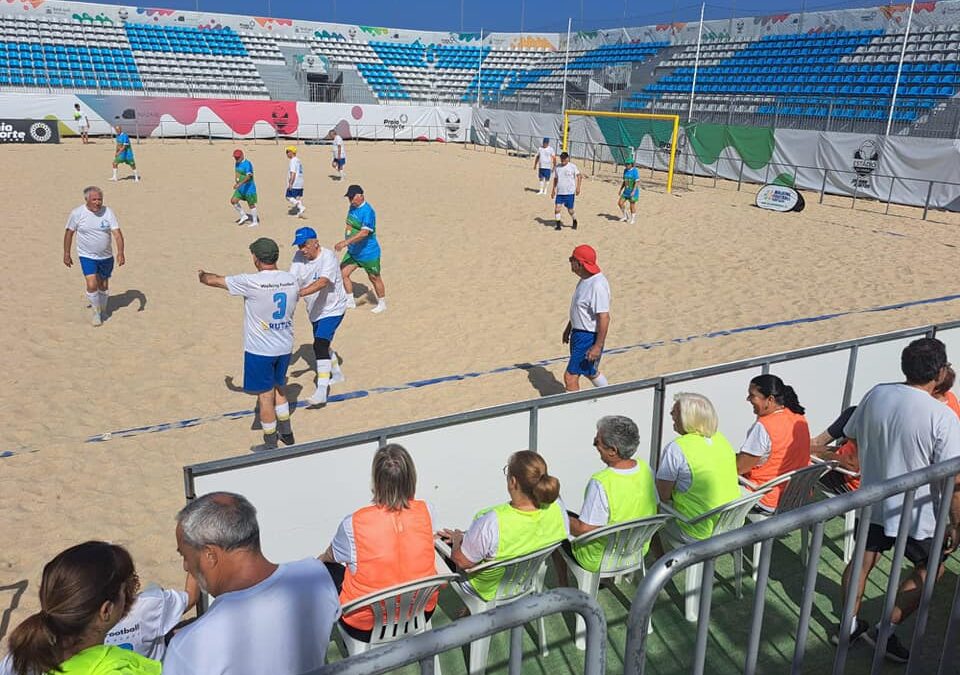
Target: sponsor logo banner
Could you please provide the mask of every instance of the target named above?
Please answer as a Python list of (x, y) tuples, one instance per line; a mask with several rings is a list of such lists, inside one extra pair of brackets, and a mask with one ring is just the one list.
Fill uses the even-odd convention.
[(804, 203), (802, 196), (792, 188), (773, 184), (769, 184), (761, 188), (756, 195), (756, 206), (764, 209), (781, 212), (795, 211), (799, 211), (803, 209)]
[(46, 143), (55, 144), (60, 142), (58, 125), (55, 121), (40, 121), (17, 119), (0, 119), (0, 143), (12, 143), (31, 144)]

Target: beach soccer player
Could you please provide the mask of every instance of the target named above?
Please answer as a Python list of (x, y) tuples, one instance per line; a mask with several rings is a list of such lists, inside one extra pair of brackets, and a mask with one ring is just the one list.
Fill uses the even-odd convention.
[(346, 220), (345, 239), (335, 245), (335, 251), (346, 250), (340, 265), (349, 308), (356, 308), (350, 276), (358, 267), (365, 269), (379, 303), (370, 311), (377, 314), (386, 310), (385, 289), (381, 274), (381, 251), (376, 235), (376, 215), (374, 209), (366, 202), (362, 187), (358, 185), (350, 185), (345, 195), (350, 204)]
[(639, 180), (639, 170), (633, 160), (624, 171), (619, 193), (618, 207), (622, 212), (621, 222), (635, 223), (637, 205), (639, 198), (640, 191)]
[(129, 136), (124, 132), (119, 124), (115, 125), (116, 139), (115, 156), (112, 165), (112, 174), (111, 181), (118, 181), (118, 168), (119, 164), (126, 164), (130, 166), (133, 171), (134, 182), (139, 182), (140, 178), (138, 172)]
[[(257, 209), (257, 192), (254, 180), (254, 171), (252, 163), (245, 158), (242, 150), (236, 149), (233, 153), (235, 164), (235, 178), (234, 191), (230, 201), (238, 214), (237, 225), (248, 223), (248, 227), (255, 227), (259, 225)], [(250, 210), (248, 215), (240, 204), (241, 201), (246, 202)]]
[(534, 165), (538, 172), (539, 186), (539, 195), (546, 195), (546, 188), (550, 181), (552, 172), (556, 164), (556, 154), (554, 150), (550, 145), (550, 139), (545, 137), (542, 142), (542, 146), (537, 151), (534, 161)]
[(292, 209), (296, 209), (297, 216), (302, 218), (305, 211), (302, 201), (304, 184), (303, 164), (297, 156), (297, 148), (294, 146), (286, 146), (285, 151), (286, 155), (289, 160), (289, 165), (286, 191), (285, 196)]

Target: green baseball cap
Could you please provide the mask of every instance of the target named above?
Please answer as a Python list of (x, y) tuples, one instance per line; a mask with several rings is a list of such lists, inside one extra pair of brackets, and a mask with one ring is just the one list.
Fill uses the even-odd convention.
[(279, 248), (277, 244), (274, 240), (268, 238), (262, 237), (250, 244), (249, 249), (254, 256), (263, 263), (270, 264), (275, 264), (279, 257)]

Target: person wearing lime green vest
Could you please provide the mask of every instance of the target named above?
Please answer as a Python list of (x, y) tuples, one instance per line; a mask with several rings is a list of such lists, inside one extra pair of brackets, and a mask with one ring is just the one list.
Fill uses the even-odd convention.
[[(546, 462), (536, 451), (524, 450), (513, 454), (504, 470), (510, 502), (479, 511), (466, 532), (445, 529), (437, 533), (451, 545), (451, 560), (460, 569), (468, 571), (482, 562), (515, 558), (567, 539), (569, 535), (566, 513), (559, 497), (560, 484), (557, 478), (548, 474)], [(503, 570), (489, 570), (469, 578), (473, 591), (485, 600), (493, 600), (503, 574)]]
[(108, 633), (126, 614), (135, 598), (138, 581), (131, 556), (123, 547), (99, 541), (89, 541), (64, 550), (45, 565), (40, 586), (40, 611), (28, 617), (11, 634), (9, 640), (10, 655), (0, 666), (0, 670), (7, 668), (15, 675), (33, 675), (58, 672), (73, 675), (161, 675), (161, 664), (127, 649), (102, 644)]
[[(713, 509), (740, 498), (735, 451), (726, 438), (718, 431), (718, 418), (712, 403), (703, 395), (692, 393), (677, 393), (671, 412), (674, 430), (680, 435), (666, 445), (661, 453), (657, 477), (657, 489), (662, 502), (672, 502), (673, 508), (687, 520), (692, 520)], [(711, 518), (691, 526), (682, 520), (671, 521), (662, 531), (667, 538), (703, 540), (712, 535), (716, 520)]]
[[(597, 431), (593, 444), (606, 468), (592, 475), (586, 486), (583, 507), (577, 517), (570, 516), (570, 531), (575, 538), (604, 526), (656, 515), (658, 506), (653, 474), (647, 463), (639, 463), (632, 458), (639, 445), (639, 428), (630, 418), (618, 415), (602, 417), (597, 423)], [(585, 570), (595, 572), (599, 570), (606, 543), (605, 538), (581, 545), (572, 544), (572, 555)]]

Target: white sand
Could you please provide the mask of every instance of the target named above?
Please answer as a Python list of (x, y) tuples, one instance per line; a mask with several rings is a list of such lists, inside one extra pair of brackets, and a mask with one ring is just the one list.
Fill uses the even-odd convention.
[[(9, 279), (0, 303), (4, 387), (0, 388), (0, 449), (18, 452), (0, 463), (0, 613), (11, 604), (11, 584), (30, 582), (6, 632), (36, 608), (41, 565), (60, 549), (88, 538), (108, 539), (130, 546), (143, 579), (176, 586), (183, 582), (171, 520), (183, 501), (182, 465), (245, 453), (259, 438), (248, 417), (99, 443), (83, 441), (104, 432), (252, 408), (253, 398), (225, 387), (225, 379), (242, 382), (241, 300), (197, 283), (197, 268), (224, 274), (253, 271), (246, 245), (257, 236), (275, 237), (282, 246), (281, 266), (289, 264), (293, 230), (305, 223), (287, 215), (282, 193), (287, 165), (281, 145), (244, 145), (256, 168), (264, 224), (257, 230), (234, 226), (229, 200), (233, 167), (228, 143), (149, 142), (134, 148), (145, 181), (108, 183), (112, 145), (104, 139), (91, 146), (3, 147), (0, 171), (9, 176), (0, 259)], [(334, 394), (560, 356), (566, 351), (560, 340), (575, 279), (566, 260), (575, 244), (595, 245), (615, 293), (608, 347), (661, 340), (723, 329), (957, 293), (952, 273), (960, 238), (952, 214), (933, 214), (939, 223), (919, 221), (919, 211), (894, 206), (895, 217), (849, 208), (849, 200), (809, 196), (804, 214), (768, 214), (752, 207), (753, 186), (737, 193), (734, 186), (678, 177), (676, 195), (666, 195), (658, 184), (643, 193), (637, 226), (624, 225), (597, 214), (616, 214), (617, 183), (588, 178), (578, 205), (581, 230), (557, 232), (535, 219), (552, 217), (551, 199), (532, 193), (537, 179), (531, 161), (449, 145), (351, 144), (346, 182), (331, 181), (328, 148), (303, 147), (308, 223), (328, 246), (342, 237), (346, 183), (360, 182), (377, 211), (389, 310), (377, 317), (364, 305), (348, 314), (335, 340), (348, 379)], [(603, 371), (614, 382), (956, 318), (960, 303), (953, 302), (692, 342), (604, 357)], [(304, 441), (538, 396), (526, 372), (518, 371), (368, 397), (294, 415), (296, 437)], [(101, 328), (90, 327), (79, 270), (61, 264), (63, 222), (90, 183), (102, 185), (127, 239), (127, 263), (112, 279), (112, 296), (128, 299)], [(306, 360), (291, 364), (291, 396), (302, 398), (314, 389)], [(309, 326), (301, 307), (297, 319), (297, 342), (309, 353)], [(563, 365), (548, 368), (558, 386)]]

